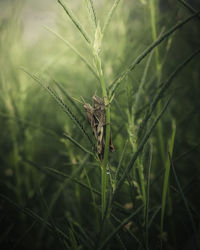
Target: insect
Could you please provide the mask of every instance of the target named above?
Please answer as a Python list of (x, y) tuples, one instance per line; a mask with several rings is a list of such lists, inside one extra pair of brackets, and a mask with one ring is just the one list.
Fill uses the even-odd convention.
[[(92, 129), (94, 135), (97, 142), (97, 151), (99, 159), (102, 161), (103, 159), (105, 145), (105, 141), (106, 119), (106, 106), (104, 100), (96, 95), (95, 95), (92, 97), (93, 101), (93, 106), (90, 106), (92, 105), (86, 103), (84, 104), (84, 108), (85, 108), (88, 120)], [(110, 137), (110, 143), (109, 147), (111, 152), (113, 152), (114, 148), (114, 145), (113, 147), (111, 136)]]

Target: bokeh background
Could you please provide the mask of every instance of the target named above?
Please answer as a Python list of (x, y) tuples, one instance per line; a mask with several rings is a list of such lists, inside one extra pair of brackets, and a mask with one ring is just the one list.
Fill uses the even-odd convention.
[[(64, 112), (48, 92), (28, 74), (37, 76), (43, 84), (51, 87), (73, 112), (91, 137), (92, 135), (82, 104), (74, 99), (83, 100), (90, 103), (95, 92), (102, 97), (99, 81), (87, 66), (64, 41), (68, 41), (93, 67), (94, 63), (90, 47), (56, 0), (0, 0), (0, 166), (0, 232), (0, 249), (94, 249), (101, 223), (99, 197), (94, 198), (92, 192), (81, 187), (73, 178), (101, 191), (101, 173), (98, 161), (78, 148), (63, 136), (65, 132), (90, 151), (90, 144), (75, 124)], [(149, 229), (149, 239), (146, 238), (142, 213), (125, 228), (122, 228), (118, 235), (111, 239), (106, 249), (160, 249), (160, 237), (166, 249), (198, 249), (194, 238), (200, 236), (200, 191), (200, 159), (199, 154), (200, 134), (199, 130), (200, 118), (200, 58), (198, 54), (178, 73), (159, 105), (162, 107), (169, 96), (173, 95), (170, 105), (153, 133), (137, 167), (142, 165), (146, 185), (149, 145), (151, 145), (152, 162), (150, 179), (151, 183), (149, 198), (149, 215), (152, 219)], [(122, 169), (126, 167), (137, 147), (137, 130), (149, 105), (163, 83), (178, 66), (200, 47), (200, 18), (194, 18), (166, 39), (127, 76), (117, 88), (111, 110), (112, 137), (115, 150), (109, 157), (111, 170), (115, 173), (124, 149)], [(118, 74), (124, 71), (144, 50), (166, 31), (200, 9), (199, 0), (186, 1), (194, 9), (191, 10), (180, 1), (162, 0), (121, 0), (104, 35), (101, 54), (103, 71), (108, 88)], [(119, 220), (105, 228), (101, 241), (113, 230), (142, 203), (142, 191), (140, 171), (132, 172), (116, 201), (125, 211), (114, 210), (114, 214)], [(172, 159), (177, 176), (170, 171), (164, 229), (162, 236), (159, 231), (164, 170), (169, 161), (168, 152), (173, 131), (175, 131)], [(64, 1), (71, 9), (93, 41), (95, 32), (84, 0)], [(102, 27), (114, 1), (99, 0), (94, 2), (97, 17)], [(48, 170), (47, 167), (62, 172), (65, 176)], [(141, 82), (144, 86), (137, 96)]]

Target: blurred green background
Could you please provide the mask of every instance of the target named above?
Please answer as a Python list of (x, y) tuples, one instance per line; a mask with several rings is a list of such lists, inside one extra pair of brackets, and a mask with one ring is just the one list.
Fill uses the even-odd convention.
[[(123, 186), (116, 199), (120, 208), (113, 206), (113, 218), (101, 229), (100, 198), (92, 192), (91, 187), (101, 192), (101, 171), (98, 160), (80, 149), (62, 134), (66, 133), (88, 150), (92, 151), (91, 145), (70, 117), (65, 114), (49, 93), (28, 75), (25, 71), (39, 78), (42, 84), (50, 86), (66, 104), (92, 138), (92, 133), (82, 104), (73, 99), (84, 100), (89, 103), (95, 92), (102, 97), (100, 83), (96, 76), (92, 50), (59, 3), (54, 0), (0, 0), (0, 162), (1, 166), (0, 189), (0, 249), (97, 249), (106, 238), (131, 214), (142, 204), (148, 204), (147, 209), (151, 223), (145, 230), (144, 213), (140, 212), (137, 216), (118, 231), (110, 240), (104, 249), (161, 249), (160, 242), (162, 238), (163, 249), (198, 249), (198, 244), (195, 240), (200, 234), (200, 202), (199, 198), (200, 182), (199, 148), (200, 138), (199, 126), (200, 122), (200, 55), (195, 56), (176, 76), (158, 104), (156, 110), (149, 120), (147, 131), (171, 94), (172, 100), (157, 126)], [(199, 39), (200, 19), (194, 18), (166, 39), (124, 78), (115, 92), (114, 99), (111, 104), (111, 122), (113, 142), (116, 150), (109, 155), (110, 175), (110, 184), (114, 190), (113, 177), (119, 165), (122, 174), (140, 144), (140, 138), (137, 132), (148, 108), (165, 81), (178, 66), (200, 47)], [(108, 89), (116, 77), (122, 72), (151, 44), (171, 28), (189, 16), (200, 8), (199, 0), (187, 1), (190, 7), (184, 5), (183, 1), (143, 0), (121, 0), (118, 5), (104, 34), (101, 51), (103, 73)], [(93, 42), (95, 30), (88, 11), (87, 5), (90, 1), (83, 0), (63, 1), (71, 9)], [(170, 164), (168, 153), (170, 147), (174, 150), (171, 154), (175, 175), (171, 166), (167, 195), (163, 233), (160, 232), (161, 211), (165, 170)], [(102, 28), (114, 1), (99, 0), (94, 2), (97, 17)], [(94, 69), (94, 73), (65, 42), (69, 42)], [(84, 188), (76, 180), (86, 184), (88, 188)], [(151, 164), (151, 171), (148, 178), (148, 168)], [(53, 32), (59, 34), (62, 38), (58, 38)], [(172, 138), (173, 130), (175, 134), (174, 142)]]

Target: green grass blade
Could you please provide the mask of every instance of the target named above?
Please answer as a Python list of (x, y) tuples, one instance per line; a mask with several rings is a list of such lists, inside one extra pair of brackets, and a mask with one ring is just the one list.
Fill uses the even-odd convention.
[(113, 232), (109, 235), (108, 236), (102, 243), (98, 249), (98, 250), (103, 249), (105, 249), (106, 246), (113, 237), (121, 230), (124, 226), (125, 225), (135, 216), (143, 209), (143, 206), (140, 206), (137, 210), (133, 212), (130, 216), (123, 220), (120, 225), (117, 226), (114, 231), (111, 231)]
[[(192, 6), (183, 0), (176, 0), (179, 2), (189, 10), (190, 10), (191, 13), (195, 13), (196, 11)], [(200, 18), (199, 15), (198, 18)]]
[[(169, 186), (170, 167), (170, 160), (168, 159), (165, 166), (164, 180), (163, 183), (162, 197), (161, 210), (161, 220), (160, 229), (161, 241), (162, 239), (163, 229), (164, 223), (164, 219), (166, 204), (167, 194)], [(174, 154), (173, 153), (174, 144), (176, 131), (175, 121), (173, 121), (172, 124), (172, 134), (169, 143), (168, 147), (169, 149), (170, 155)]]
[(94, 154), (88, 150), (79, 143), (69, 135), (68, 135), (65, 133), (63, 134), (64, 136), (65, 137), (73, 143), (73, 144), (84, 152), (93, 156), (94, 156)]
[(88, 43), (90, 44), (91, 42), (89, 37), (87, 33), (83, 28), (82, 26), (77, 19), (69, 7), (60, 0), (58, 0), (58, 3), (62, 6), (66, 13), (69, 17), (71, 20), (75, 25), (80, 32)]
[(70, 176), (66, 174), (55, 169), (46, 167), (45, 169), (54, 174), (58, 176), (72, 180), (75, 184), (76, 183), (90, 191), (92, 190), (92, 192), (98, 195), (101, 195), (100, 192), (93, 188), (91, 190), (91, 187), (90, 187), (84, 183), (83, 183), (77, 179)]
[[(127, 144), (128, 144), (128, 140), (125, 141), (127, 142), (125, 142), (123, 150), (121, 154), (120, 160), (119, 160), (115, 175), (114, 179), (113, 182), (114, 180), (114, 185), (118, 184), (117, 183), (118, 178), (119, 180), (119, 174), (122, 167), (122, 161), (123, 161), (126, 150)], [(115, 188), (114, 189), (115, 191)]]
[(200, 49), (198, 49), (187, 58), (183, 63), (178, 66), (175, 70), (161, 86), (158, 92), (154, 97), (151, 104), (150, 103), (150, 108), (148, 109), (144, 118), (142, 122), (138, 131), (138, 137), (140, 138), (147, 123), (160, 99), (162, 98), (164, 94), (170, 86), (173, 80), (182, 69), (196, 56), (200, 53)]
[(54, 79), (55, 84), (62, 93), (65, 97), (66, 95), (67, 100), (69, 100), (69, 101), (75, 108), (82, 118), (85, 120), (86, 116), (85, 113), (83, 113), (77, 104), (74, 100), (67, 92), (61, 84), (60, 84), (55, 80)]
[(75, 116), (71, 110), (62, 100), (49, 86), (45, 86), (41, 81), (39, 78), (25, 70), (25, 69), (22, 70), (37, 82), (46, 90), (49, 92), (49, 93), (53, 98), (59, 105), (62, 109), (71, 119), (77, 126), (87, 138), (93, 147), (95, 147), (93, 142), (88, 134), (83, 127), (83, 126), (76, 116)]
[(53, 34), (59, 39), (65, 43), (80, 59), (80, 60), (84, 62), (84, 63), (88, 68), (94, 75), (98, 80), (98, 76), (96, 72), (92, 66), (82, 54), (81, 56), (81, 53), (69, 42), (57, 33), (51, 29), (49, 27), (45, 26), (45, 29), (52, 33)]
[[(0, 197), (5, 201), (16, 208), (16, 209), (25, 214), (29, 216), (35, 220), (41, 223), (41, 224), (45, 224), (46, 228), (50, 230), (50, 231), (54, 231), (54, 226), (53, 226), (48, 222), (47, 222), (41, 217), (33, 211), (27, 208), (20, 207), (19, 205), (3, 194), (0, 193)], [(57, 227), (56, 226), (56, 230), (58, 234), (66, 240), (70, 239), (68, 237), (68, 236)]]
[(121, 0), (115, 0), (115, 1), (108, 14), (104, 25), (102, 30), (102, 34), (104, 34), (106, 29), (107, 29), (108, 26), (111, 20), (115, 10), (116, 10), (117, 7), (120, 1)]
[(149, 246), (149, 231), (148, 227), (149, 221), (149, 209), (150, 193), (150, 177), (151, 171), (152, 159), (153, 149), (152, 149), (153, 147), (151, 143), (150, 142), (149, 151), (149, 158), (148, 169), (147, 176), (146, 193), (146, 199), (145, 216), (145, 245), (147, 250), (149, 249), (148, 244)]
[(182, 199), (184, 203), (185, 207), (187, 211), (191, 222), (192, 228), (194, 233), (195, 243), (197, 247), (198, 250), (200, 247), (200, 241), (198, 237), (198, 232), (197, 232), (194, 220), (192, 214), (190, 207), (184, 193), (179, 180), (177, 175), (176, 172), (173, 162), (171, 158), (172, 158), (170, 152), (169, 155), (170, 162), (172, 169), (175, 179), (178, 188)]
[(91, 18), (94, 29), (95, 31), (97, 27), (97, 21), (96, 12), (94, 7), (93, 0), (85, 0), (86, 4), (90, 17)]
[(155, 48), (168, 37), (173, 34), (176, 30), (180, 29), (181, 27), (189, 22), (195, 18), (200, 14), (200, 11), (199, 11), (185, 19), (181, 22), (174, 26), (166, 32), (151, 45), (142, 53), (137, 57), (133, 63), (129, 65), (129, 67), (116, 78), (111, 85), (112, 91), (112, 93), (114, 93), (121, 81), (132, 71), (133, 71), (136, 66), (137, 65)]
[(143, 139), (138, 147), (137, 151), (135, 153), (130, 161), (130, 162), (127, 167), (124, 171), (122, 176), (117, 185), (116, 190), (113, 196), (112, 201), (113, 201), (119, 190), (123, 184), (125, 180), (127, 175), (133, 167), (135, 162), (137, 159), (139, 155), (142, 151), (149, 138), (156, 126), (158, 122), (161, 118), (168, 106), (171, 100), (171, 97), (166, 103), (163, 108), (159, 115), (157, 117), (149, 130)]

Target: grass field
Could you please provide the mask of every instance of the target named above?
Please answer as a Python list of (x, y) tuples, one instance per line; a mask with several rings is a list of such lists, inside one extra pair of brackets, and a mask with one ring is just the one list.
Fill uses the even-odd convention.
[[(53, 1), (1, 0), (0, 5), (0, 160), (1, 165), (0, 188), (0, 249), (39, 249), (106, 249), (110, 250), (125, 249), (152, 249), (187, 250), (200, 249), (200, 156), (199, 152), (200, 138), (199, 126), (200, 122), (200, 46), (199, 42), (200, 14), (200, 5), (197, 0), (190, 1), (178, 0), (173, 1), (143, 0), (138, 1), (124, 0), (81, 0), (71, 1), (63, 0)], [(93, 105), (94, 94), (100, 97), (103, 102), (101, 108), (92, 108), (91, 114), (84, 109), (85, 103)], [(113, 151), (109, 150), (112, 136)]]

